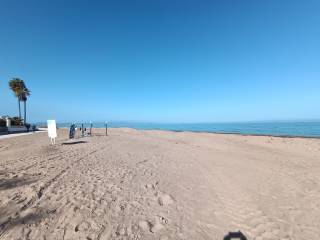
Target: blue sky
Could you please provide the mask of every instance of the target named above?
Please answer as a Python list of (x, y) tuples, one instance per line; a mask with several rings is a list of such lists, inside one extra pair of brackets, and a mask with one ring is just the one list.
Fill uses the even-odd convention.
[(17, 115), (17, 102), (8, 88), (8, 80), (13, 77), (21, 77), (33, 93), (28, 102), (28, 115), (30, 121), (41, 121), (52, 118), (62, 121), (97, 120), (125, 120), (163, 122), (205, 122), (320, 119), (320, 1), (293, 1), (285, 0), (255, 1), (227, 1), (170, 0), (152, 1), (148, 0), (126, 1), (65, 1), (33, 0), (27, 1), (3, 0), (0, 7), (0, 115)]

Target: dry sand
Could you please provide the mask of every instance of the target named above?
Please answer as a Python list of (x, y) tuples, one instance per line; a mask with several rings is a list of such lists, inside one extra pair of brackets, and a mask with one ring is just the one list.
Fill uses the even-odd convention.
[(67, 130), (59, 130), (59, 137), (55, 146), (50, 146), (46, 133), (17, 137), (0, 141), (0, 239), (163, 239), (222, 239), (227, 232), (240, 230), (250, 239), (320, 239), (320, 139), (287, 138), (229, 135), (201, 133), (154, 131), (139, 131), (131, 129), (110, 129), (108, 137), (102, 136), (89, 137), (72, 141), (67, 140)]

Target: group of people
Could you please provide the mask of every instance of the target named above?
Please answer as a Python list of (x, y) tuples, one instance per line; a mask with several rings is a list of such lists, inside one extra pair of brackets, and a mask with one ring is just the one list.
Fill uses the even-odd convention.
[[(85, 128), (83, 125), (83, 123), (79, 129), (80, 133), (81, 133), (81, 137), (83, 137), (91, 135), (92, 129), (92, 124), (90, 125), (90, 129), (88, 133), (86, 126)], [(70, 127), (69, 134), (69, 138), (71, 139), (75, 138), (76, 134), (77, 128), (76, 124), (72, 124)]]

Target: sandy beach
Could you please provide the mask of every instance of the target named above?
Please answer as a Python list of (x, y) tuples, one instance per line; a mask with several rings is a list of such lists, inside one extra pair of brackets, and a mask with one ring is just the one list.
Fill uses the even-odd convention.
[(157, 131), (141, 131), (123, 128), (109, 130), (109, 137), (103, 136), (104, 130), (95, 129), (94, 133), (101, 132), (101, 136), (86, 137), (69, 141), (66, 130), (59, 130), (57, 144), (51, 147), (46, 133), (42, 133), (0, 140), (0, 239), (88, 239), (136, 239), (222, 239), (229, 232), (240, 231), (249, 239), (320, 239), (320, 139), (313, 139), (231, 135), (202, 133)]

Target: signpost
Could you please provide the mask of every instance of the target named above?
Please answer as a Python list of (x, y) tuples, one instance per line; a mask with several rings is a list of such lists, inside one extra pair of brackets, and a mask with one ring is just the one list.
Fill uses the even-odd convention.
[(84, 124), (82, 122), (81, 129), (81, 137), (84, 137)]
[(51, 144), (55, 144), (55, 140), (57, 136), (56, 121), (54, 120), (47, 120), (48, 131), (48, 135), (51, 141)]
[(107, 121), (105, 123), (106, 132), (106, 136), (108, 136), (108, 132)]

